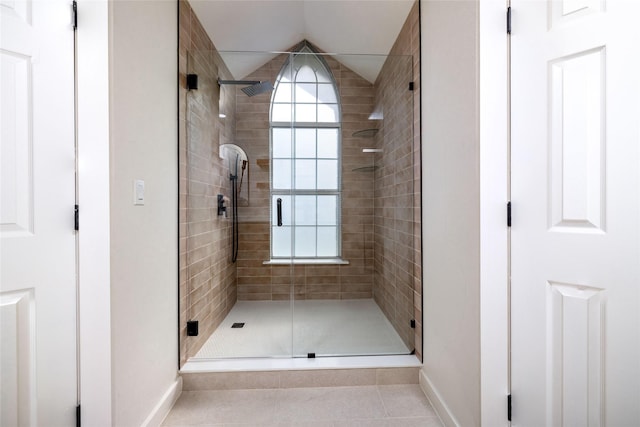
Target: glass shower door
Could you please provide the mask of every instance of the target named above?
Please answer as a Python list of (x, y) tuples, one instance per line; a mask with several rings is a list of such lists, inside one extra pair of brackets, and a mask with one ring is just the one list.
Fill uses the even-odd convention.
[[(414, 352), (416, 315), (413, 290), (420, 285), (415, 268), (419, 258), (414, 245), (418, 212), (414, 202), (415, 184), (414, 159), (420, 154), (414, 139), (413, 93), (409, 89), (413, 68), (412, 58), (408, 56), (360, 55), (328, 55), (304, 48), (291, 56), (292, 116), (292, 193), (293, 213), (292, 241), (293, 357), (359, 356), (393, 354), (409, 354)], [(373, 64), (379, 67), (380, 75), (371, 81), (354, 72), (350, 67), (359, 64)]]

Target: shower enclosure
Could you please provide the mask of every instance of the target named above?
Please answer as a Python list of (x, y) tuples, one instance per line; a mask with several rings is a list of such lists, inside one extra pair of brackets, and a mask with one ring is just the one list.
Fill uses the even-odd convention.
[(181, 52), (180, 127), (180, 316), (181, 364), (190, 359), (261, 357), (317, 357), (421, 353), (420, 168), (418, 95), (414, 89), (414, 57), (398, 55), (342, 55), (322, 53), (305, 40), (287, 52), (220, 52), (213, 50), (188, 50)]

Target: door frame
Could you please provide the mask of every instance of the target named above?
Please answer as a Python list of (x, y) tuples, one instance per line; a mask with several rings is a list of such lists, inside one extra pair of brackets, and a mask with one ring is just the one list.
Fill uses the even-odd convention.
[(479, 59), (479, 74), (480, 200), (480, 321), (481, 426), (508, 426), (507, 399), (509, 392), (509, 314), (510, 308), (508, 274), (509, 251), (508, 246), (509, 233), (507, 225), (507, 203), (509, 199), (509, 181), (508, 158), (509, 154), (508, 115), (508, 77), (509, 51), (506, 27), (506, 13), (509, 0), (477, 0), (479, 4), (479, 32), (478, 37)]
[(77, 59), (77, 141), (79, 165), (78, 170), (78, 187), (80, 212), (79, 249), (79, 326), (80, 357), (79, 361), (81, 414), (85, 425), (112, 425), (111, 394), (111, 329), (110, 306), (110, 278), (109, 163), (109, 2), (105, 0), (78, 0)]

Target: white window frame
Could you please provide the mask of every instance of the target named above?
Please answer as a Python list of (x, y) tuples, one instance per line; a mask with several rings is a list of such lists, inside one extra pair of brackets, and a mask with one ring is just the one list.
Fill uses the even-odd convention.
[[(341, 228), (342, 176), (341, 172), (342, 166), (341, 152), (342, 140), (341, 130), (342, 124), (342, 114), (338, 87), (329, 68), (320, 56), (305, 46), (301, 51), (291, 54), (288, 61), (284, 64), (278, 76), (270, 104), (270, 166), (270, 225), (270, 258), (274, 260), (340, 260), (342, 253)], [(336, 255), (328, 256), (295, 256), (295, 232), (296, 224), (292, 206), (291, 211), (291, 223), (288, 227), (292, 230), (291, 252), (290, 256), (274, 256), (274, 240), (273, 236), (275, 212), (273, 211), (274, 200), (277, 195), (291, 196), (292, 200), (297, 196), (315, 196), (336, 195)], [(337, 115), (337, 122), (295, 122), (295, 107), (296, 103), (294, 89), (291, 95), (291, 113), (292, 121), (272, 121), (274, 102), (283, 74), (290, 72), (292, 61), (295, 68), (295, 59), (298, 54), (307, 55), (313, 55), (329, 78), (336, 97)], [(328, 190), (318, 189), (316, 184), (316, 189), (295, 189), (295, 132), (297, 128), (320, 129), (337, 129), (337, 188)], [(277, 128), (291, 130), (292, 134), (291, 140), (292, 148), (291, 159), (292, 163), (291, 189), (274, 189), (273, 184), (274, 165), (273, 146), (273, 130)], [(318, 241), (317, 237), (319, 232), (325, 226), (319, 226), (316, 222), (314, 226), (316, 234), (316, 255)], [(326, 104), (316, 98), (315, 105)], [(294, 77), (291, 82), (293, 90), (296, 81)], [(321, 160), (316, 153), (315, 161)], [(316, 85), (325, 83), (316, 81)], [(317, 68), (313, 71), (318, 72)]]

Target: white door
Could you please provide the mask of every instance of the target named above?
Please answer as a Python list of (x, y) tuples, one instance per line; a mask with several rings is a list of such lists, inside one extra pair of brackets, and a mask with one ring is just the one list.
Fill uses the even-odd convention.
[(70, 0), (0, 0), (1, 36), (0, 40), (1, 92), (1, 206), (0, 346), (1, 392), (0, 425), (5, 426), (74, 426), (77, 396), (76, 377), (76, 317), (74, 207), (75, 194), (73, 33)]
[(574, 0), (548, 1), (512, 0), (512, 200), (513, 208), (512, 243), (512, 418), (514, 426), (640, 426), (640, 30), (640, 2), (636, 0)]

